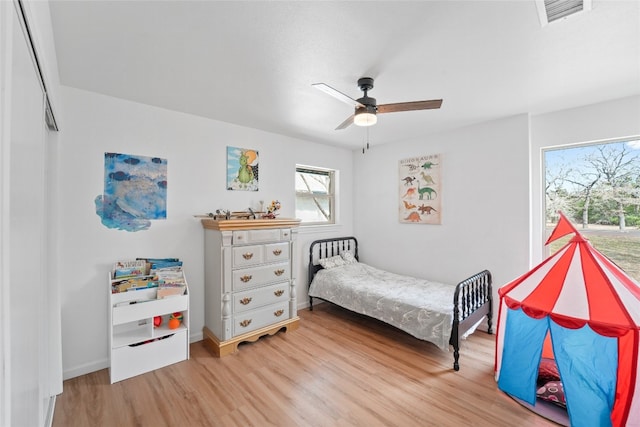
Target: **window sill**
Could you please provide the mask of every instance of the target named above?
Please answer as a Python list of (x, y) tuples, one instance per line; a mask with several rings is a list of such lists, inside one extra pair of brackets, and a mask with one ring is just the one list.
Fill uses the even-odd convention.
[(342, 224), (313, 224), (307, 225), (301, 224), (298, 229), (298, 234), (302, 234), (321, 233), (334, 231), (342, 228)]

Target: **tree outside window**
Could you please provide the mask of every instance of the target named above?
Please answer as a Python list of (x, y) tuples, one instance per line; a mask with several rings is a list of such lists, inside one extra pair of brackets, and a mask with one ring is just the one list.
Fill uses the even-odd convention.
[(296, 166), (295, 188), (296, 192), (296, 217), (300, 219), (303, 225), (324, 224), (331, 224), (335, 223), (335, 171), (331, 170), (306, 166)]
[[(545, 202), (547, 233), (551, 230), (557, 221), (557, 211), (561, 210), (567, 217), (577, 225), (583, 235), (601, 252), (615, 262), (636, 280), (640, 280), (640, 138), (599, 144), (594, 144), (546, 150), (544, 154), (545, 168)], [(568, 237), (561, 240), (550, 248), (551, 253), (566, 243)]]

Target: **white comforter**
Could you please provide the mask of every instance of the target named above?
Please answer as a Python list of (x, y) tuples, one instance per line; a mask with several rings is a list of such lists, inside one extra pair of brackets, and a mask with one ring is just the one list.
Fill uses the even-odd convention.
[(394, 326), (420, 339), (431, 342), (444, 350), (448, 350), (453, 318), (453, 297), (456, 286), (396, 274), (374, 268), (362, 263), (356, 263), (318, 271), (313, 280), (309, 290), (310, 296), (324, 299), (355, 312), (375, 318)]

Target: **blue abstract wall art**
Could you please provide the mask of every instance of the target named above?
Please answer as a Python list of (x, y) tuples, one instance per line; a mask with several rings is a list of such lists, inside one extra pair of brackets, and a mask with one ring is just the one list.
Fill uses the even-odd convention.
[(101, 217), (102, 224), (109, 228), (134, 232), (149, 229), (152, 220), (166, 219), (167, 179), (167, 160), (156, 157), (150, 157), (116, 153), (105, 153), (104, 164), (104, 194), (96, 197), (95, 202), (97, 215)]

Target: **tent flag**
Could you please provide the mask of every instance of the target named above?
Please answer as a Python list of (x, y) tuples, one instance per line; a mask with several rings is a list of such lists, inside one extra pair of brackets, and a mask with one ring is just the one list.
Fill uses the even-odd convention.
[(576, 229), (565, 216), (561, 211), (557, 211), (560, 217), (558, 222), (545, 244), (545, 246), (554, 241), (568, 234), (573, 233), (579, 233)]

